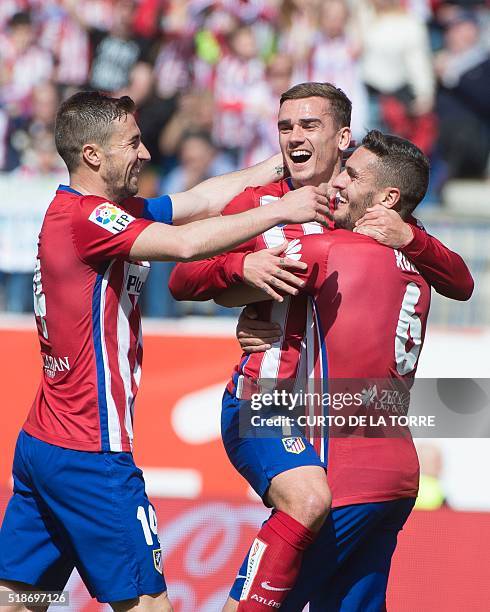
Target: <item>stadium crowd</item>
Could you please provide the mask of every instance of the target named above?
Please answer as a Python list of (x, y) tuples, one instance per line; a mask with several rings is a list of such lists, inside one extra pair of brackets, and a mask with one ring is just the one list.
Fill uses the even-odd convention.
[[(368, 129), (377, 128), (409, 138), (431, 158), (432, 180), (427, 202), (439, 203), (442, 186), (450, 179), (488, 180), (490, 141), (490, 11), (486, 2), (477, 0), (255, 0), (84, 0), (2, 0), (0, 7), (0, 180), (26, 181), (48, 175), (65, 181), (65, 171), (53, 143), (53, 123), (58, 103), (78, 89), (96, 89), (116, 95), (131, 95), (138, 107), (138, 121), (152, 160), (140, 182), (142, 196), (186, 190), (208, 177), (257, 162), (278, 150), (276, 120), (279, 95), (293, 84), (304, 81), (331, 81), (344, 90), (353, 102), (353, 134), (358, 141)], [(10, 311), (32, 311), (32, 271), (4, 264), (0, 256), (0, 307)], [(165, 290), (171, 264), (156, 264), (147, 284), (142, 311), (148, 316), (176, 316), (186, 312), (186, 305), (176, 305)]]

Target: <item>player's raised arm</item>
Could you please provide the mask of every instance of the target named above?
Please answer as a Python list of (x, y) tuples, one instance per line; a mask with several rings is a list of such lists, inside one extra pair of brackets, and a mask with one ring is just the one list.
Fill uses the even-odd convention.
[(388, 209), (380, 205), (368, 208), (365, 215), (357, 221), (355, 231), (370, 236), (386, 246), (402, 250), (417, 268), (431, 286), (439, 293), (449, 298), (464, 301), (471, 297), (474, 286), (472, 275), (461, 257), (435, 238), (416, 225), (416, 220), (412, 217), (404, 221), (396, 211)]
[(309, 186), (288, 193), (279, 200), (265, 207), (261, 207), (240, 214), (201, 220), (178, 227), (173, 227), (154, 222), (141, 232), (132, 245), (130, 255), (132, 259), (167, 260), (184, 261), (210, 257), (229, 249), (272, 227), (281, 223), (304, 223), (310, 221), (325, 222), (325, 216), (328, 211), (326, 197), (320, 189)]
[(242, 170), (211, 178), (184, 192), (171, 195), (173, 206), (173, 223), (177, 225), (191, 221), (219, 215), (227, 204), (248, 186), (267, 184), (283, 177), (283, 161), (282, 154), (278, 154), (262, 162)]
[(416, 226), (411, 226), (413, 233), (413, 238), (406, 246), (401, 249), (411, 260), (426, 280), (439, 294), (455, 300), (466, 301), (471, 297), (474, 287), (474, 280), (467, 266), (461, 256), (450, 249), (437, 239)]

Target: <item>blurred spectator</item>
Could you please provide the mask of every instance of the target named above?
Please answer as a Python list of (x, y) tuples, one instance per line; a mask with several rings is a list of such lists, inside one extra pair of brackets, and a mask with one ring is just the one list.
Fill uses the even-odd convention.
[[(439, 79), (439, 87), (437, 99), (437, 109), (439, 117), (439, 133), (438, 152), (447, 165), (447, 174), (449, 178), (484, 178), (487, 172), (490, 149), (490, 56), (481, 39), (478, 22), (472, 13), (459, 9), (452, 13), (446, 23), (446, 30), (444, 38), (444, 47), (437, 55), (435, 61), (436, 72)], [(456, 124), (459, 129), (453, 129)]]
[[(54, 122), (59, 100), (56, 88), (52, 83), (48, 82), (37, 86), (33, 89), (31, 102), (32, 112), (30, 116), (13, 117), (9, 122), (6, 137), (6, 155), (4, 169), (9, 170), (17, 168), (21, 163), (25, 165), (35, 140), (37, 147), (42, 149), (41, 140), (53, 142)], [(62, 160), (58, 158), (57, 163)]]
[(29, 12), (17, 13), (10, 19), (6, 33), (0, 35), (0, 106), (5, 106), (10, 116), (28, 115), (31, 110), (31, 96), (33, 88), (37, 85), (50, 79), (53, 69), (53, 63), (50, 53), (37, 45), (36, 34), (30, 13)]
[(248, 93), (253, 137), (248, 147), (245, 151), (241, 165), (247, 166), (257, 163), (279, 151), (277, 123), (277, 118), (279, 106), (279, 100), (282, 93), (289, 89), (292, 85), (293, 62), (290, 56), (285, 54), (277, 54), (270, 61), (266, 69), (266, 78), (263, 82)]
[(189, 3), (178, 0), (169, 0), (162, 21), (162, 35), (156, 55), (155, 68), (157, 94), (165, 99), (174, 97), (191, 86), (195, 60), (194, 36), (196, 28), (196, 22), (190, 18)]
[(235, 0), (221, 0), (221, 5), (229, 14), (234, 15), (239, 22), (253, 27), (259, 56), (265, 59), (269, 58), (274, 51), (275, 37), (274, 25), (277, 23), (280, 0), (247, 0), (239, 2)]
[(212, 141), (209, 133), (203, 132), (191, 132), (184, 135), (180, 144), (179, 165), (170, 172), (162, 182), (161, 191), (165, 193), (174, 193), (188, 190), (204, 180), (213, 176), (233, 171), (235, 167), (230, 159), (224, 153), (219, 153)]
[(293, 82), (297, 83), (310, 80), (308, 72), (308, 63), (318, 26), (318, 12), (321, 0), (282, 0), (279, 15), (279, 50), (290, 55), (294, 62)]
[[(180, 147), (179, 158), (179, 164), (162, 182), (161, 193), (174, 193), (184, 191), (191, 188), (202, 181), (212, 176), (232, 171), (234, 167), (225, 155), (219, 153), (213, 144), (209, 133), (201, 132), (184, 134)], [(143, 313), (147, 316), (153, 317), (160, 316), (177, 316), (182, 307), (174, 301), (168, 290), (168, 279), (174, 264), (163, 262), (152, 262), (152, 271), (145, 285), (143, 300)]]
[(440, 449), (434, 444), (426, 442), (417, 444), (417, 452), (420, 464), (420, 476), (419, 491), (415, 506), (416, 509), (423, 510), (435, 510), (447, 504), (444, 491), (440, 481), (443, 465), (442, 455)]
[(46, 49), (51, 50), (55, 60), (55, 66), (52, 76), (53, 80), (60, 85), (81, 87), (87, 82), (90, 64), (90, 46), (89, 37), (86, 29), (81, 5), (75, 0), (52, 0), (51, 3), (47, 3), (39, 16), (42, 26), (40, 38), (40, 44)]
[(2, 0), (0, 3), (0, 30), (5, 30), (11, 18), (16, 14), (29, 9), (29, 0)]
[(142, 139), (151, 154), (151, 166), (159, 168), (161, 164), (161, 156), (159, 144), (159, 133), (164, 129), (176, 108), (176, 99), (163, 99), (155, 93), (155, 76), (150, 64), (143, 62), (139, 62), (131, 69), (128, 86), (115, 95), (128, 95), (133, 99), (137, 107), (138, 124), (141, 129)]
[(232, 153), (236, 161), (251, 142), (251, 132), (250, 115), (247, 100), (248, 95), (263, 82), (265, 75), (264, 64), (257, 56), (257, 48), (254, 31), (251, 27), (241, 26), (230, 35), (230, 50), (217, 65), (214, 80), (214, 91), (216, 108), (213, 135), (215, 143)]
[(13, 173), (20, 178), (37, 176), (41, 177), (52, 176), (59, 176), (59, 181), (62, 182), (68, 179), (65, 165), (57, 152), (54, 141), (53, 136), (51, 132), (40, 131), (32, 134), (30, 140), (29, 146), (25, 151), (20, 166)]
[(109, 32), (98, 30), (91, 30), (90, 33), (93, 55), (91, 71), (89, 82), (90, 86), (95, 89), (108, 92), (115, 92), (128, 85), (131, 70), (139, 60), (144, 60), (148, 51), (148, 43), (142, 39), (137, 37), (133, 34), (132, 27), (133, 10), (135, 5), (134, 0), (118, 0), (113, 7), (112, 23)]
[(159, 49), (155, 63), (156, 89), (159, 96), (164, 99), (173, 98), (190, 87), (192, 80), (193, 54), (193, 41), (186, 36), (177, 37), (177, 36), (170, 40), (164, 39)]
[(159, 139), (160, 153), (165, 160), (164, 167), (168, 169), (175, 165), (177, 158), (179, 146), (185, 133), (190, 132), (211, 132), (213, 127), (214, 115), (214, 104), (212, 92), (194, 90), (182, 94), (177, 101), (177, 109), (161, 133)]
[(312, 81), (329, 82), (333, 83), (344, 91), (352, 102), (352, 113), (351, 126), (354, 138), (360, 142), (366, 131), (367, 127), (367, 96), (360, 72), (359, 59), (361, 52), (361, 46), (349, 30), (349, 10), (346, 0), (327, 0), (322, 4), (319, 24), (320, 28), (316, 37), (310, 61), (309, 77)]
[(359, 0), (357, 13), (359, 20), (363, 51), (361, 62), (363, 80), (367, 84), (369, 95), (369, 128), (377, 127), (382, 130), (398, 134), (412, 141), (426, 153), (430, 153), (435, 137), (435, 119), (432, 113), (434, 98), (434, 77), (427, 28), (419, 19), (408, 12), (404, 7), (401, 0), (373, 0), (369, 2)]

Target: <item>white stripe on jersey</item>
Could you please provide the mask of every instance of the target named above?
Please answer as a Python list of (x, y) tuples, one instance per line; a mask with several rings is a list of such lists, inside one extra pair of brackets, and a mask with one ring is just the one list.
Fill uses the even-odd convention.
[(115, 260), (113, 260), (108, 267), (104, 275), (101, 287), (100, 318), (101, 341), (105, 381), (105, 391), (107, 410), (108, 426), (110, 451), (122, 452), (122, 446), (120, 425), (118, 412), (111, 392), (111, 373), (105, 340), (104, 316), (105, 310), (106, 294), (109, 280)]
[(133, 403), (132, 384), (131, 386), (132, 379), (129, 361), (130, 337), (131, 331), (130, 329), (129, 318), (133, 309), (133, 305), (126, 288), (130, 264), (125, 262), (122, 288), (118, 306), (117, 330), (118, 346), (118, 362), (120, 375), (123, 383), (125, 396), (125, 426), (128, 436), (130, 444), (132, 447), (133, 432), (131, 408)]
[[(272, 344), (271, 348), (265, 351), (264, 355), (260, 368), (260, 379), (274, 379), (274, 386), (278, 376), (283, 342), (283, 337), (280, 340)], [(287, 296), (282, 303), (274, 302), (271, 309), (270, 321), (278, 323), (282, 329), (286, 329), (286, 322), (290, 304), (290, 299)], [(279, 226), (275, 226), (265, 231), (262, 235), (267, 248), (275, 247), (281, 245), (285, 240), (285, 236), (283, 228)], [(279, 197), (266, 195), (260, 198), (260, 206), (269, 204), (280, 199)]]
[[(314, 343), (314, 327), (313, 314), (311, 301), (309, 298), (307, 305), (306, 336), (306, 342), (307, 348), (306, 352), (307, 358), (307, 377), (306, 379), (307, 393), (315, 393), (315, 388), (314, 379), (315, 375), (314, 362), (315, 358)], [(314, 403), (310, 401), (307, 401), (307, 417), (314, 417)], [(308, 437), (311, 444), (314, 444), (313, 434), (314, 432), (314, 425), (308, 425)]]
[[(306, 362), (307, 374), (306, 381), (308, 393), (319, 393), (321, 397), (324, 392), (323, 384), (326, 380), (325, 364), (323, 361), (322, 343), (324, 340), (320, 333), (320, 328), (317, 318), (314, 297), (308, 298), (307, 313), (306, 336)], [(321, 461), (325, 461), (325, 427), (321, 424), (319, 427), (313, 426), (309, 428), (310, 443), (316, 447)], [(313, 415), (317, 414), (316, 408), (318, 404), (315, 402), (308, 401), (308, 415)], [(321, 416), (325, 416), (328, 411), (323, 405), (323, 401), (319, 403)], [(318, 450), (318, 439), (320, 448), (318, 452)]]
[[(318, 352), (319, 366), (315, 375), (316, 379), (321, 379), (320, 389), (320, 393), (323, 393), (324, 389), (323, 384), (325, 380), (329, 381), (327, 377), (326, 365), (323, 360), (324, 357), (322, 349), (322, 343), (325, 341), (321, 334), (321, 331), (318, 319), (318, 312), (316, 308), (315, 301), (312, 296), (309, 301), (312, 303), (312, 309), (315, 309), (314, 312), (315, 329), (317, 338), (317, 344), (316, 344)], [(320, 432), (316, 431), (317, 437), (320, 433), (320, 457), (321, 461), (326, 461), (325, 452), (325, 428), (322, 423), (320, 426)], [(321, 415), (324, 416), (325, 410), (322, 403), (320, 404), (321, 408)]]
[[(283, 358), (283, 349), (284, 337), (277, 342), (272, 344), (271, 348), (264, 352), (260, 362), (259, 371), (259, 377), (261, 380), (268, 379), (268, 387), (275, 388), (277, 385), (277, 380), (280, 370), (281, 362)], [(282, 303), (274, 302), (271, 307), (270, 318), (270, 322), (277, 322), (283, 330), (287, 330), (287, 323), (291, 305), (291, 300), (289, 296), (285, 296)], [(286, 241), (286, 237), (283, 226), (276, 226), (262, 233), (262, 238), (267, 248), (276, 247)], [(314, 234), (319, 234), (324, 232), (323, 226), (315, 222), (311, 222), (300, 225), (305, 235)], [(260, 206), (267, 205), (280, 199), (280, 196), (268, 195), (262, 195), (259, 200)], [(241, 398), (242, 390), (242, 382), (240, 377), (237, 383), (236, 396)], [(300, 374), (296, 374), (298, 383), (301, 379)]]
[[(275, 388), (279, 370), (281, 354), (283, 342), (283, 337), (279, 341), (272, 343), (271, 348), (265, 351), (260, 368), (260, 379), (273, 379), (274, 381), (272, 388)], [(285, 297), (283, 303), (274, 302), (271, 309), (270, 321), (278, 323), (282, 329), (286, 329), (287, 318), (289, 311), (290, 301), (290, 297)]]
[[(137, 388), (139, 388), (141, 377), (141, 363), (138, 359), (138, 351), (143, 348), (142, 326), (140, 321), (138, 332), (138, 337), (137, 344), (135, 348), (136, 352), (135, 367), (134, 365), (133, 375), (135, 383)], [(131, 411), (132, 417), (134, 417), (134, 396), (131, 406)]]
[(322, 225), (316, 222), (310, 222), (302, 224), (302, 227), (305, 235), (318, 234), (324, 233), (324, 229)]

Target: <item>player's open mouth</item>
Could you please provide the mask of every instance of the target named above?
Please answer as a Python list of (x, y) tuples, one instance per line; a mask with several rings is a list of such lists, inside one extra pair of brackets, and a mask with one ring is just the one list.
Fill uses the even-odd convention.
[(341, 192), (337, 192), (335, 199), (335, 209), (337, 209), (342, 206), (348, 204), (348, 200), (339, 193)]
[(293, 150), (295, 151), (291, 151), (289, 155), (291, 160), (296, 164), (303, 164), (307, 162), (312, 157), (312, 153), (310, 151), (304, 150)]

